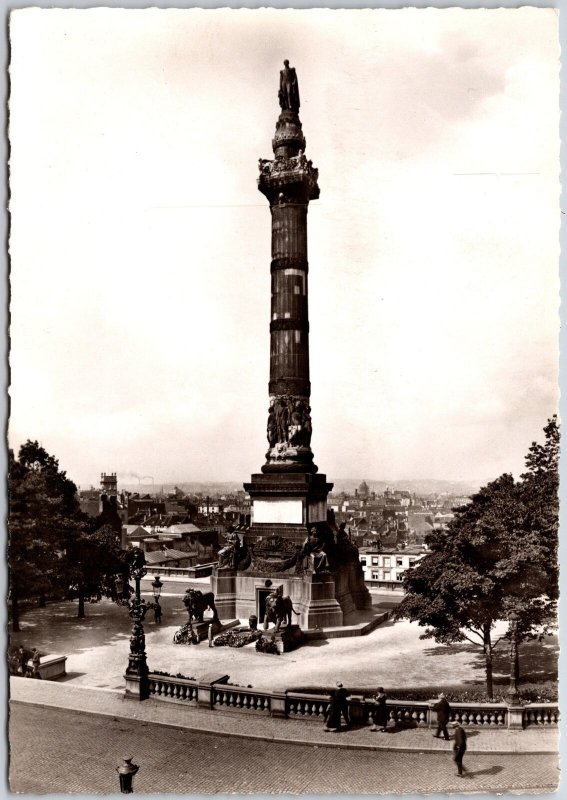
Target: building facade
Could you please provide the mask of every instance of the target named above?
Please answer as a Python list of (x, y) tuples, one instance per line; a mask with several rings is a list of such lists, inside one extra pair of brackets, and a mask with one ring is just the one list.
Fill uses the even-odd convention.
[(425, 550), (421, 548), (408, 548), (401, 550), (391, 548), (380, 551), (369, 549), (360, 549), (360, 559), (364, 574), (365, 583), (370, 588), (385, 589), (395, 591), (402, 591), (403, 572), (414, 567), (426, 554)]

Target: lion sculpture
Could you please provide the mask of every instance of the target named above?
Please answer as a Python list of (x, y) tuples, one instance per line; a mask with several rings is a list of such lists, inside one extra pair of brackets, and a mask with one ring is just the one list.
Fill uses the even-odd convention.
[(187, 589), (183, 601), (189, 615), (189, 620), (193, 619), (199, 622), (203, 622), (204, 612), (209, 608), (213, 613), (212, 623), (220, 622), (214, 599), (215, 596), (213, 592), (204, 593), (199, 590)]
[(266, 607), (264, 621), (264, 631), (268, 628), (269, 622), (275, 622), (275, 632), (279, 631), (282, 622), (289, 627), (292, 623), (292, 612), (298, 616), (300, 615), (293, 607), (292, 601), (289, 595), (284, 597), (280, 591), (276, 590), (266, 597)]

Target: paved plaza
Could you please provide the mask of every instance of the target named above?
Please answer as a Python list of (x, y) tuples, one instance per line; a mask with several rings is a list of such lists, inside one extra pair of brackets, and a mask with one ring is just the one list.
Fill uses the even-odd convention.
[[(469, 683), (484, 684), (484, 664), (481, 650), (467, 643), (449, 648), (418, 638), (424, 630), (406, 621), (384, 623), (369, 635), (312, 642), (295, 651), (277, 656), (257, 653), (252, 645), (240, 649), (208, 647), (206, 641), (197, 646), (172, 645), (173, 634), (188, 618), (182, 602), (183, 593), (188, 584), (206, 591), (209, 580), (167, 579), (162, 597), (163, 623), (157, 626), (150, 611), (144, 621), (149, 668), (195, 678), (215, 670), (229, 675), (232, 682), (260, 689), (285, 689), (333, 685), (338, 677), (347, 684), (372, 690), (379, 685), (396, 688)], [(26, 611), (21, 620), (22, 632), (11, 635), (11, 645), (37, 646), (43, 653), (67, 655), (67, 684), (117, 690), (124, 690), (124, 672), (127, 661), (131, 623), (126, 608), (103, 599), (100, 603), (86, 605), (86, 619), (78, 620), (76, 603), (56, 603)], [(536, 644), (537, 656), (533, 658), (538, 677), (555, 677), (557, 668), (557, 642)], [(495, 655), (495, 678), (505, 682), (508, 668), (508, 650), (503, 646)], [(373, 596), (373, 602), (378, 608), (391, 609), (400, 599), (387, 594)], [(522, 648), (523, 672), (530, 646), (525, 644)], [(143, 592), (149, 597), (151, 577), (143, 581)]]
[(13, 792), (41, 794), (58, 792), (101, 794), (118, 792), (116, 769), (122, 756), (132, 756), (141, 769), (135, 780), (135, 793), (264, 793), (379, 794), (410, 792), (523, 792), (534, 793), (555, 790), (558, 779), (557, 756), (553, 754), (468, 753), (465, 759), (468, 775), (461, 779), (456, 776), (449, 749), (443, 752), (350, 749), (308, 744), (295, 744), (224, 736), (164, 726), (118, 716), (111, 717), (12, 703), (10, 719), (11, 741), (26, 742), (25, 746), (12, 748), (10, 769), (10, 785)]

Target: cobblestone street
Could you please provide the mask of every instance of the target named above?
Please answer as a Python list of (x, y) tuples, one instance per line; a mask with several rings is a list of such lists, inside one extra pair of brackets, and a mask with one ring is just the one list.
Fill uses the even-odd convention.
[(272, 793), (319, 793), (380, 794), (410, 792), (534, 792), (555, 790), (558, 781), (557, 756), (553, 754), (469, 754), (464, 760), (470, 774), (462, 780), (456, 776), (450, 753), (372, 752), (269, 742), (196, 733), (128, 719), (111, 718), (71, 711), (12, 703), (10, 718), (10, 739), (11, 743), (10, 784), (12, 792), (43, 794), (56, 792), (106, 794), (118, 792), (116, 768), (122, 756), (132, 756), (141, 769), (135, 780), (135, 793), (181, 793), (190, 794), (267, 792)]

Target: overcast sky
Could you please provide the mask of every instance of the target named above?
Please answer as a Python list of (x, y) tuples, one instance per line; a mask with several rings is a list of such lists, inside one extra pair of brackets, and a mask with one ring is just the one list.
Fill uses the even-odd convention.
[(254, 10), (22, 10), (11, 16), (11, 444), (16, 448), (28, 438), (40, 440), (77, 484), (96, 483), (102, 470), (131, 483), (133, 473), (160, 481), (246, 480), (264, 464), (268, 404), (271, 222), (268, 204), (256, 187), (258, 157), (269, 158), (278, 109), (277, 88), (284, 57), (297, 69), (307, 156), (319, 170), (320, 198), (308, 207), (313, 447), (316, 463), (330, 478), (490, 480), (505, 471), (521, 472), (526, 451), (557, 407), (559, 179), (557, 11), (525, 8), (518, 10)]

